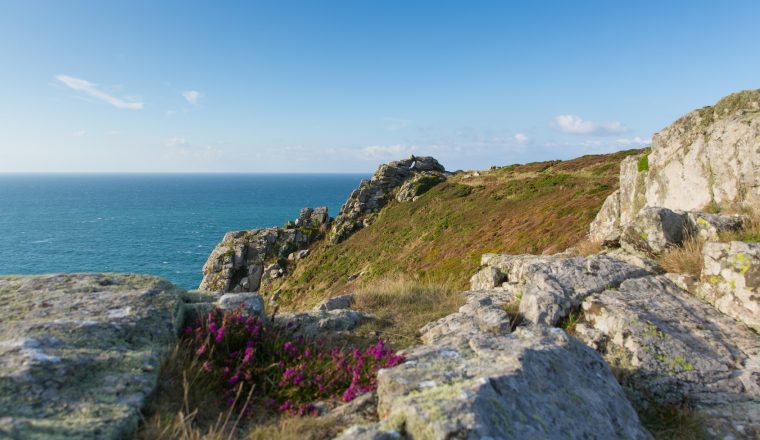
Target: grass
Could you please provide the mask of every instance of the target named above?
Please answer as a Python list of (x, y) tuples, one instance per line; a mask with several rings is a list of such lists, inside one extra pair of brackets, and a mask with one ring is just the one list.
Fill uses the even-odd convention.
[(412, 280), (428, 280), (433, 283), (450, 284), (453, 289), (466, 289), (471, 275), (476, 272), (482, 254), (491, 252), (515, 254), (526, 253), (560, 252), (587, 236), (588, 227), (608, 195), (617, 188), (619, 164), (622, 159), (641, 150), (631, 150), (607, 155), (590, 155), (568, 161), (553, 161), (493, 168), (474, 177), (467, 173), (457, 174), (434, 186), (413, 202), (401, 203), (392, 201), (380, 211), (371, 226), (360, 230), (336, 246), (321, 241), (312, 246), (310, 256), (298, 263), (293, 272), (270, 287), (270, 292), (279, 291), (279, 303), (283, 310), (309, 309), (326, 297), (354, 291), (375, 281), (401, 274)]
[(756, 216), (751, 216), (745, 221), (741, 230), (737, 231), (723, 231), (719, 233), (719, 238), (721, 242), (737, 241), (741, 241), (753, 243), (760, 243), (760, 217)]
[(426, 324), (456, 311), (463, 303), (463, 299), (451, 285), (427, 280), (415, 280), (403, 275), (396, 275), (373, 281), (356, 290), (354, 308), (375, 315), (378, 319), (365, 324), (358, 329), (359, 332), (376, 332), (393, 347), (399, 349), (418, 343), (418, 330)]
[(658, 258), (658, 263), (662, 268), (668, 272), (691, 274), (696, 277), (700, 277), (703, 264), (703, 254), (704, 240), (695, 236), (691, 236), (685, 240), (682, 246), (674, 247), (668, 249)]
[(703, 417), (698, 413), (685, 405), (659, 405), (650, 401), (647, 407), (638, 411), (639, 417), (642, 423), (657, 440), (696, 440), (708, 438), (704, 425)]
[(502, 308), (504, 309), (509, 317), (510, 321), (510, 332), (514, 332), (524, 321), (524, 316), (519, 312), (519, 308), (521, 297), (517, 297), (512, 301), (508, 303), (504, 304)]
[(592, 240), (585, 238), (576, 243), (571, 249), (572, 253), (578, 256), (589, 256), (601, 252), (603, 249), (601, 242)]

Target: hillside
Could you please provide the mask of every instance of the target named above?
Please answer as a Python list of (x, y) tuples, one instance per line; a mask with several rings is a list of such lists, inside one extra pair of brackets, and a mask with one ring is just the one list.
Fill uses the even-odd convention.
[(527, 253), (559, 252), (583, 239), (588, 231), (588, 225), (599, 210), (605, 198), (617, 188), (619, 164), (627, 156), (638, 154), (641, 150), (630, 150), (604, 155), (590, 155), (567, 161), (551, 161), (492, 168), (486, 171), (456, 173), (412, 202), (391, 202), (380, 211), (371, 226), (361, 229), (336, 246), (321, 240), (312, 246), (309, 257), (300, 261), (292, 273), (270, 288), (269, 292), (280, 291), (278, 303), (285, 309), (299, 309), (312, 306), (325, 297), (348, 291), (377, 280), (402, 275), (427, 282), (448, 284), (454, 289), (466, 288), (469, 277), (478, 269), (481, 254), (492, 252), (516, 254)]

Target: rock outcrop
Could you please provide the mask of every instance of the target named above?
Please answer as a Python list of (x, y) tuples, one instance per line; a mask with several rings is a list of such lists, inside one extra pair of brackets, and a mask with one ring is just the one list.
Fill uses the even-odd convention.
[[(503, 291), (467, 292), (467, 303), (458, 313), (426, 326), (422, 331), (425, 343), (406, 352), (406, 362), (394, 368), (381, 371), (378, 376), (378, 414), (381, 420), (374, 425), (349, 428), (340, 438), (364, 438), (368, 439), (399, 438), (402, 433), (410, 439), (487, 438), (501, 439), (554, 438), (561, 434), (571, 438), (615, 438), (646, 439), (652, 437), (641, 425), (637, 415), (609, 368), (599, 355), (560, 329), (537, 325), (520, 327), (513, 333), (509, 333), (508, 319), (493, 312), (512, 299)], [(473, 322), (472, 317), (483, 318)]]
[(702, 274), (702, 283), (698, 291), (698, 295), (713, 305), (720, 311), (742, 322), (760, 333), (760, 244), (735, 241), (729, 243), (707, 242), (703, 249), (704, 263)]
[(160, 367), (172, 348), (181, 322), (180, 291), (167, 282), (151, 276), (104, 274), (67, 274), (38, 276), (0, 276), (0, 411), (0, 437), (17, 439), (119, 439), (128, 437), (137, 427), (140, 419), (139, 410), (156, 385)]
[(372, 223), (374, 216), (383, 207), (395, 196), (401, 201), (412, 200), (445, 178), (445, 168), (432, 157), (417, 157), (413, 156), (408, 159), (396, 161), (381, 165), (369, 180), (363, 180), (358, 187), (350, 195), (337, 216), (330, 237), (331, 243), (339, 243), (358, 230)]
[(650, 152), (627, 158), (621, 163), (620, 188), (608, 198), (590, 229), (590, 239), (607, 243), (616, 243), (624, 229), (642, 208), (651, 207), (667, 208), (674, 211), (701, 211), (707, 208), (760, 211), (760, 190), (758, 170), (760, 166), (760, 89), (736, 93), (722, 99), (714, 106), (692, 111), (653, 136)]
[(664, 276), (650, 276), (625, 281), (616, 289), (593, 294), (583, 302), (584, 321), (576, 327), (576, 335), (589, 345), (599, 350), (612, 365), (620, 371), (624, 382), (634, 393), (634, 398), (641, 405), (645, 405), (649, 398), (660, 404), (686, 404), (705, 415), (705, 422), (712, 435), (723, 439), (730, 434), (733, 438), (760, 436), (760, 338), (751, 330), (680, 289)]
[(324, 234), (331, 222), (326, 208), (305, 208), (301, 210), (299, 218), (281, 228), (277, 227), (228, 232), (212, 252), (203, 267), (204, 276), (199, 287), (202, 291), (239, 292), (255, 292), (259, 290), (263, 282), (283, 275), (288, 257), (294, 252), (302, 250)]

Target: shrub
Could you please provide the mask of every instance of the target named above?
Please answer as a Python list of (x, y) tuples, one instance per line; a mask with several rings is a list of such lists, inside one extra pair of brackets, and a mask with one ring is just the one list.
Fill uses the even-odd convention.
[(642, 155), (639, 159), (637, 163), (637, 168), (638, 172), (645, 172), (649, 170), (648, 156), (648, 152), (647, 154)]
[[(210, 311), (205, 320), (185, 329), (185, 335), (201, 367), (216, 386), (227, 405), (243, 412), (250, 412), (250, 408), (260, 405), (284, 413), (302, 415), (315, 413), (313, 403), (323, 400), (336, 399), (347, 401), (376, 388), (376, 374), (379, 369), (392, 367), (403, 362), (403, 358), (387, 348), (382, 340), (363, 349), (330, 347), (325, 341), (294, 338), (288, 330), (264, 322), (254, 317), (246, 316), (239, 310), (228, 312)], [(237, 397), (251, 395), (251, 403)]]

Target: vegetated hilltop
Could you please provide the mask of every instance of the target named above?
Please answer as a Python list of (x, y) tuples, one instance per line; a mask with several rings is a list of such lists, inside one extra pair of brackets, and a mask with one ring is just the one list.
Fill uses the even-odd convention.
[(627, 156), (638, 154), (643, 150), (629, 150), (605, 155), (590, 155), (567, 161), (551, 161), (491, 168), (487, 171), (461, 172), (448, 177), (411, 202), (400, 202), (394, 199), (379, 211), (370, 226), (359, 230), (342, 242), (334, 245), (323, 239), (312, 246), (308, 258), (299, 261), (293, 272), (272, 285), (270, 292), (279, 291), (279, 305), (296, 309), (311, 306), (322, 299), (382, 278), (402, 275), (435, 283), (448, 282), (455, 289), (466, 288), (468, 279), (479, 268), (481, 254), (492, 252), (516, 254), (529, 253), (560, 252), (586, 237), (588, 227), (607, 196), (617, 188), (619, 164)]

